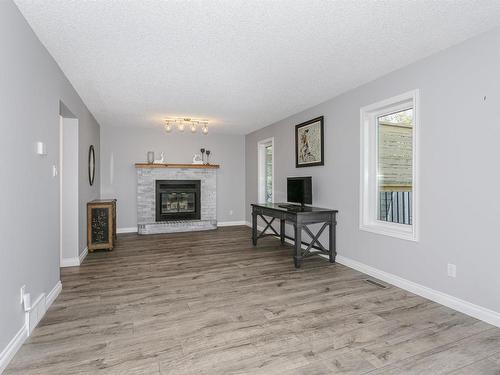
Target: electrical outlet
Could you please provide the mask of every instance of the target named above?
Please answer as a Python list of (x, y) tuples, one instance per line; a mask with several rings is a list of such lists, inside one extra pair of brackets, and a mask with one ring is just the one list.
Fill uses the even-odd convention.
[(24, 296), (26, 291), (26, 287), (24, 284), (20, 289), (20, 304), (22, 305), (24, 301)]
[(455, 264), (448, 263), (447, 272), (449, 277), (457, 278), (456, 277), (457, 268)]
[(234, 215), (233, 214), (233, 210), (230, 210), (229, 213), (230, 216)]

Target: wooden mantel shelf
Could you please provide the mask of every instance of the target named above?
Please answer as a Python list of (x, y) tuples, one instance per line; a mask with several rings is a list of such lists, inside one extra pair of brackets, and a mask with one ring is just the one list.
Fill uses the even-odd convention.
[(218, 169), (220, 166), (217, 164), (166, 164), (168, 163), (162, 164), (158, 164), (140, 163), (136, 163), (135, 166), (137, 168), (182, 168), (203, 169)]

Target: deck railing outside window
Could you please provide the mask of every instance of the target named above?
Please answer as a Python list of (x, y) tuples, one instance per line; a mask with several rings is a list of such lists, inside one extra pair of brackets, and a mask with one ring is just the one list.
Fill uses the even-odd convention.
[(403, 224), (412, 225), (412, 191), (381, 191), (379, 199), (379, 220)]

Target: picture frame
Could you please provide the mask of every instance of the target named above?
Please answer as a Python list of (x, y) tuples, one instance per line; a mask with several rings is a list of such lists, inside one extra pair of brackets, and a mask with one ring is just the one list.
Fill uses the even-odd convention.
[(295, 126), (295, 152), (296, 168), (316, 166), (324, 166), (324, 116), (321, 116), (299, 124)]

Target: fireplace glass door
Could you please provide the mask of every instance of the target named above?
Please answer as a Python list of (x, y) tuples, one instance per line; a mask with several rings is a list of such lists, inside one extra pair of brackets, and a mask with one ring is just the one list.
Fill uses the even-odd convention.
[(165, 192), (161, 194), (161, 214), (186, 213), (194, 213), (196, 209), (196, 197), (195, 192)]
[(200, 202), (201, 194), (201, 180), (156, 180), (156, 221), (159, 222), (174, 220), (200, 220), (201, 212), (201, 206)]

